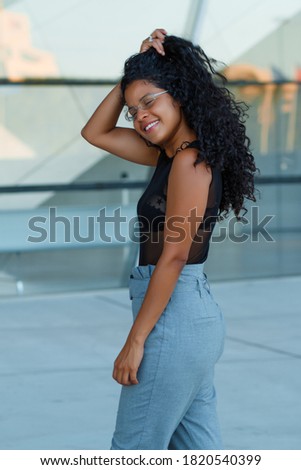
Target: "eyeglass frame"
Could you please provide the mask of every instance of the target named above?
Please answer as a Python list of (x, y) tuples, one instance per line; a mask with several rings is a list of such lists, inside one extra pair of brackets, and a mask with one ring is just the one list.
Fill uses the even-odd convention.
[[(139, 106), (133, 106), (129, 107), (126, 105), (127, 107), (125, 111), (125, 118), (130, 122), (134, 121), (136, 119), (139, 108), (140, 109), (144, 110), (149, 109), (159, 96), (163, 94), (168, 93), (168, 90), (166, 90), (156, 93), (148, 93), (142, 97), (139, 101), (139, 103), (147, 97), (150, 96), (153, 100), (149, 108), (147, 106), (140, 104), (137, 105)], [(131, 110), (135, 110), (136, 114), (133, 116), (130, 111)]]

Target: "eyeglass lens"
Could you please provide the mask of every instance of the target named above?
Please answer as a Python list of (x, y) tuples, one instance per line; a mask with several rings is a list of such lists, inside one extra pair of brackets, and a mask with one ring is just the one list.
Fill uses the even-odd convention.
[(132, 120), (136, 118), (137, 114), (139, 108), (143, 110), (148, 109), (152, 106), (158, 96), (167, 92), (168, 91), (163, 91), (165, 92), (161, 92), (154, 94), (149, 94), (143, 97), (139, 102), (138, 106), (134, 108), (134, 106), (127, 109), (126, 116), (129, 120)]

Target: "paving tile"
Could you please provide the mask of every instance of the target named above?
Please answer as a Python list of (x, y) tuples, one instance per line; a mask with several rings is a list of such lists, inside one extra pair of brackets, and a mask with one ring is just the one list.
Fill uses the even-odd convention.
[[(131, 308), (127, 289), (108, 289), (96, 291), (0, 299), (0, 378), (1, 382), (0, 395), (0, 449), (108, 449), (114, 427), (120, 387), (111, 377), (113, 362), (125, 340), (131, 324)], [(227, 327), (227, 336), (224, 353), (216, 368), (216, 381), (219, 414), (226, 449), (300, 449), (301, 421), (300, 393), (301, 383), (300, 365), (301, 357), (301, 310), (300, 305), (301, 277), (211, 283), (211, 290), (224, 311)]]

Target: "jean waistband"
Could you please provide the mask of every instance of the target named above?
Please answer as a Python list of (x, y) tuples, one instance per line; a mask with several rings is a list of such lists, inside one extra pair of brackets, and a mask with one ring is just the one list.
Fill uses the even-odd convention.
[[(181, 272), (174, 290), (173, 293), (182, 292), (186, 292), (194, 290), (201, 290), (205, 288), (210, 294), (210, 287), (206, 275), (203, 270), (204, 268), (204, 263), (198, 264), (185, 265)], [(150, 278), (155, 268), (155, 265), (148, 265), (144, 266), (137, 266), (131, 269), (129, 288), (129, 293), (131, 300), (135, 297), (143, 297), (147, 289)]]

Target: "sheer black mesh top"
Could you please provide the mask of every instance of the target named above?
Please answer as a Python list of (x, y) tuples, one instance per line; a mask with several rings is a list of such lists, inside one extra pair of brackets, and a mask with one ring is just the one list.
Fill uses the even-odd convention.
[[(138, 202), (137, 208), (137, 212), (139, 223), (139, 242), (140, 246), (139, 265), (156, 264), (162, 252), (164, 239), (164, 228), (168, 179), (169, 174), (173, 161), (173, 157), (168, 157), (163, 149), (159, 157), (156, 168), (148, 185)], [(210, 185), (208, 199), (203, 222), (200, 223), (197, 233), (192, 242), (188, 257), (187, 264), (203, 263), (207, 259), (210, 239), (217, 217), (222, 194), (222, 179), (221, 172), (218, 168), (212, 167), (212, 180)], [(199, 148), (198, 141), (189, 143), (188, 147)]]

